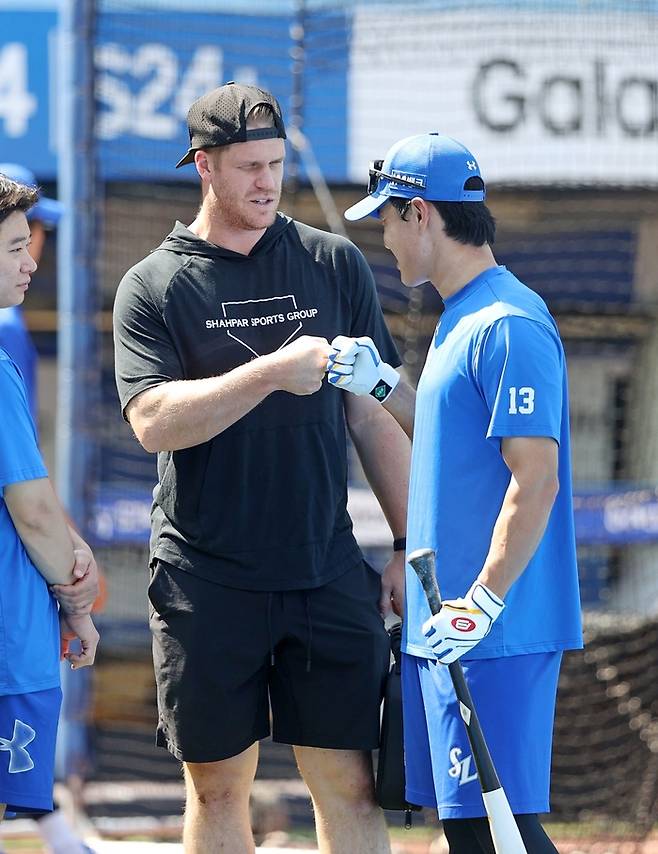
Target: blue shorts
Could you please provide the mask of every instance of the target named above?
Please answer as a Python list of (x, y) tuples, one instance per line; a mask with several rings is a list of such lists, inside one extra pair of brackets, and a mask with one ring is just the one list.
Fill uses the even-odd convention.
[(54, 764), (57, 729), (62, 693), (60, 687), (19, 695), (0, 696), (0, 802), (7, 805), (6, 815), (28, 812), (47, 812), (53, 809)]
[[(548, 812), (552, 739), (557, 688), (562, 652), (553, 652), (482, 660), (461, 661), (492, 758), (513, 812), (517, 814)], [(436, 661), (404, 654), (402, 665), (403, 707), (407, 800), (412, 803), (437, 808), (441, 819), (484, 817), (486, 813), (465, 726), (460, 716), (448, 668)]]

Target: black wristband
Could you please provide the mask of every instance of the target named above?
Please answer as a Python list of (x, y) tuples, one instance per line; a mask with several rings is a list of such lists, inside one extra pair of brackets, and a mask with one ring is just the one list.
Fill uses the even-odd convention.
[(395, 539), (393, 543), (393, 551), (406, 551), (406, 537), (400, 537), (402, 538)]

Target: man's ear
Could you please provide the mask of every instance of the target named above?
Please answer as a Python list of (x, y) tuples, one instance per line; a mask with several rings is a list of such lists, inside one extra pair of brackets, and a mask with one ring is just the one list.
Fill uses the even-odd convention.
[(410, 212), (418, 224), (428, 224), (430, 215), (429, 206), (426, 200), (420, 197), (416, 197), (411, 200)]
[(195, 152), (194, 159), (195, 165), (198, 173), (201, 177), (208, 176), (209, 172), (208, 152), (202, 150), (198, 150)]

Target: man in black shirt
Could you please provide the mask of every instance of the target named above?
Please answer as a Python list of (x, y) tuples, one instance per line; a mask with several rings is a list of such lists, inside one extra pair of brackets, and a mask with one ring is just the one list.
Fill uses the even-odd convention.
[[(184, 838), (186, 852), (253, 852), (247, 803), (257, 764), (258, 740), (269, 735), (271, 705), (274, 740), (294, 745), (297, 762), (313, 797), (320, 851), (344, 854), (390, 851), (383, 814), (375, 805), (370, 751), (377, 746), (381, 692), (390, 652), (381, 617), (403, 603), (404, 551), (395, 551), (381, 579), (363, 562), (347, 511), (346, 424), (396, 540), (405, 534), (409, 442), (394, 420), (374, 398), (346, 396), (323, 381), (335, 335), (371, 335), (387, 363), (400, 364), (381, 314), (370, 269), (353, 243), (277, 214), (283, 171), (285, 131), (278, 102), (262, 89), (230, 83), (197, 100), (189, 110), (190, 149), (178, 166), (194, 163), (201, 180), (202, 206), (189, 228), (178, 223), (159, 248), (129, 271), (121, 282), (115, 304), (116, 377), (123, 412), (144, 448), (158, 454), (159, 481), (154, 493), (149, 591), (159, 709), (158, 742), (184, 762), (187, 791)], [(398, 383), (395, 371), (378, 390), (378, 400)]]

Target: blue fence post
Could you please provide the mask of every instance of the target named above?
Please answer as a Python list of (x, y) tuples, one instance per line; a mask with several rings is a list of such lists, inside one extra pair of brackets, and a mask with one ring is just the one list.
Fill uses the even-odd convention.
[(96, 204), (94, 114), (94, 63), (95, 0), (62, 0), (60, 7), (60, 37), (59, 70), (61, 75), (56, 108), (58, 112), (58, 194), (65, 208), (58, 235), (58, 402), (56, 418), (56, 480), (60, 498), (73, 520), (85, 535), (88, 518), (85, 496), (86, 471), (89, 455), (87, 432), (92, 413), (90, 395), (96, 384), (93, 380), (97, 362), (96, 331)]
[[(56, 421), (56, 479), (59, 495), (71, 518), (84, 536), (88, 536), (89, 506), (87, 488), (92, 447), (90, 436), (98, 387), (97, 284), (97, 198), (95, 177), (94, 90), (95, 0), (62, 0), (60, 6), (59, 89), (55, 108), (58, 112), (58, 194), (65, 208), (58, 234), (57, 278), (58, 284), (58, 389)], [(88, 674), (74, 673), (64, 661), (61, 669), (64, 698), (58, 734), (57, 773), (65, 782), (88, 771), (87, 720), (89, 697)]]

